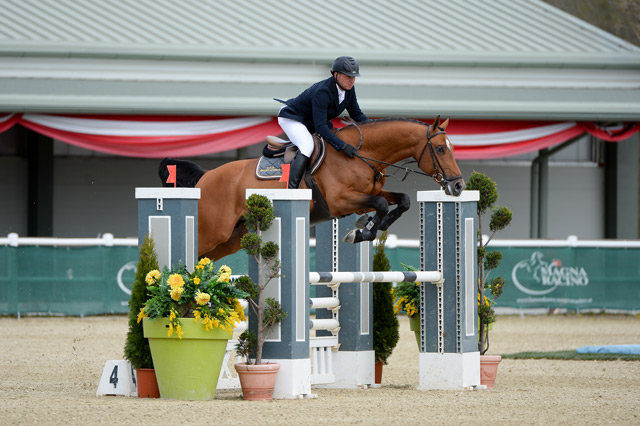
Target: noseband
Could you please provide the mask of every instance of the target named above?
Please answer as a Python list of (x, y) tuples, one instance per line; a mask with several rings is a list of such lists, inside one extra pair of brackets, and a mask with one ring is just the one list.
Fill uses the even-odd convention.
[(428, 147), (431, 156), (434, 172), (431, 176), (435, 181), (441, 185), (446, 185), (451, 182), (462, 178), (462, 175), (448, 177), (435, 152), (431, 139), (436, 136), (442, 134), (447, 135), (443, 128), (437, 127), (438, 131), (432, 134), (431, 132), (432, 126), (427, 126), (427, 141), (425, 144), (417, 161), (418, 168), (419, 167), (427, 147)]

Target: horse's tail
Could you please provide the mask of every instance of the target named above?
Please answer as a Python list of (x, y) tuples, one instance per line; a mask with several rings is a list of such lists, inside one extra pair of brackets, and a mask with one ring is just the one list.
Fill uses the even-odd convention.
[(166, 184), (169, 173), (167, 166), (170, 165), (176, 165), (176, 187), (195, 187), (200, 179), (206, 171), (195, 163), (187, 160), (183, 160), (167, 158), (164, 158), (161, 162), (158, 169), (158, 173), (163, 186), (168, 187), (173, 186), (173, 183)]

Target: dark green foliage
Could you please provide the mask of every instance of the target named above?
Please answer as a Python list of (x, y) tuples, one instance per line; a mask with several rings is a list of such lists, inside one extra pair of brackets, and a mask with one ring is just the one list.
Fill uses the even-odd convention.
[(251, 309), (257, 317), (257, 334), (246, 331), (240, 335), (236, 348), (238, 354), (244, 357), (247, 363), (251, 362), (250, 355), (255, 357), (255, 365), (261, 364), (263, 345), (267, 334), (271, 327), (281, 322), (287, 315), (278, 301), (272, 298), (265, 298), (263, 292), (265, 288), (272, 279), (280, 276), (280, 264), (278, 260), (279, 246), (273, 242), (262, 242), (261, 233), (269, 228), (274, 218), (273, 206), (270, 200), (263, 195), (253, 194), (246, 200), (247, 211), (244, 215), (245, 225), (249, 231), (241, 240), (241, 246), (245, 252), (254, 258), (258, 266), (258, 284), (246, 276), (239, 278), (236, 282), (236, 286), (249, 294), (247, 300)]
[[(481, 354), (485, 354), (489, 347), (489, 325), (495, 321), (495, 312), (493, 306), (496, 300), (503, 292), (505, 281), (503, 277), (494, 277), (487, 283), (488, 276), (493, 269), (497, 268), (502, 258), (502, 253), (498, 251), (487, 251), (487, 246), (497, 231), (504, 229), (509, 225), (512, 219), (512, 212), (506, 207), (493, 207), (499, 196), (496, 183), (486, 175), (474, 171), (468, 181), (467, 190), (479, 190), (478, 213), (478, 237), (480, 241), (478, 249), (478, 301), (479, 335), (478, 347)], [(488, 209), (492, 210), (489, 226), (491, 234), (486, 241), (482, 241), (482, 216)], [(491, 297), (486, 297), (485, 289), (489, 289)]]
[(502, 258), (502, 252), (498, 251), (485, 252), (484, 262), (485, 270), (491, 270), (496, 268), (499, 264)]
[(247, 206), (247, 211), (243, 216), (245, 220), (245, 225), (248, 230), (254, 232), (258, 229), (264, 231), (269, 228), (274, 218), (273, 207), (270, 200), (265, 196), (256, 194), (252, 194), (247, 200), (246, 204)]
[(250, 277), (245, 275), (240, 277), (235, 280), (235, 286), (239, 289), (245, 291), (250, 295), (248, 297), (252, 299), (258, 297), (258, 290), (257, 286)]
[(287, 312), (283, 309), (281, 304), (277, 300), (273, 298), (265, 298), (266, 305), (266, 309), (265, 307), (263, 322), (265, 326), (266, 330), (268, 330), (275, 325), (279, 324), (283, 320), (287, 317)]
[(491, 218), (489, 227), (491, 232), (495, 232), (503, 229), (507, 227), (510, 223), (512, 219), (512, 212), (506, 207), (497, 207), (493, 212)]
[(478, 213), (481, 215), (485, 213), (487, 209), (495, 203), (499, 196), (496, 183), (485, 175), (474, 171), (467, 182), (466, 189), (469, 190), (478, 190), (480, 195), (478, 203)]
[(252, 357), (255, 357), (255, 349), (257, 345), (257, 339), (254, 333), (246, 329), (239, 337), (235, 347), (238, 356), (248, 360)]
[(134, 282), (132, 286), (129, 304), (130, 310), (128, 316), (129, 329), (127, 334), (124, 351), (124, 357), (131, 362), (133, 368), (153, 368), (153, 363), (149, 346), (148, 339), (144, 338), (142, 321), (138, 323), (138, 315), (148, 298), (145, 279), (146, 275), (151, 271), (158, 268), (158, 263), (157, 256), (154, 250), (154, 245), (153, 241), (150, 237), (145, 236), (144, 241), (139, 249), (139, 260), (136, 271)]
[(503, 277), (500, 276), (492, 278), (487, 284), (488, 289), (489, 288), (490, 292), (494, 297), (496, 299), (502, 295), (506, 281)]
[[(392, 287), (392, 283), (375, 283), (373, 286), (373, 346), (375, 353), (375, 361), (386, 364), (399, 340), (399, 324), (393, 308), (394, 299)], [(385, 245), (387, 237), (387, 230), (378, 238), (378, 244), (373, 259), (373, 271), (389, 271), (391, 266), (385, 252)]]
[(262, 243), (261, 239), (257, 234), (253, 233), (247, 233), (242, 237), (241, 242), (241, 246), (245, 251), (248, 254), (252, 256), (258, 256), (260, 248)]

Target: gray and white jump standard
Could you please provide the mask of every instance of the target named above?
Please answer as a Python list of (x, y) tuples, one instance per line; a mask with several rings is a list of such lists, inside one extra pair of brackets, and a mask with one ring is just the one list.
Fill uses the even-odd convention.
[[(287, 314), (287, 318), (278, 325), (273, 327), (263, 346), (263, 362), (276, 362), (281, 365), (277, 377), (273, 397), (279, 399), (307, 397), (311, 395), (309, 344), (310, 313), (309, 304), (309, 205), (312, 196), (310, 189), (247, 189), (246, 198), (255, 193), (268, 197), (273, 203), (275, 218), (270, 228), (262, 233), (262, 241), (272, 241), (279, 245), (280, 277), (272, 280), (265, 288), (265, 297), (271, 297), (279, 301)], [(254, 259), (249, 257), (248, 269), (251, 280), (258, 281), (258, 269)], [(256, 328), (256, 319), (250, 311), (249, 322), (249, 330)]]
[[(315, 286), (317, 299), (312, 301), (312, 307), (317, 308), (312, 323), (317, 335), (310, 340), (313, 367), (311, 379), (314, 386), (321, 387), (348, 388), (367, 387), (375, 383), (375, 354), (373, 348), (373, 317), (372, 313), (373, 293), (370, 282), (362, 277), (355, 277), (344, 271), (369, 271), (372, 260), (371, 243), (366, 241), (358, 244), (343, 243), (341, 238), (355, 228), (356, 215), (326, 222), (316, 225), (316, 271), (326, 271), (323, 276), (316, 272), (310, 273), (310, 283)], [(320, 309), (319, 300), (336, 300), (337, 304), (327, 309)]]
[(417, 196), (420, 218), (420, 269), (428, 271), (442, 271), (444, 280), (442, 285), (422, 285), (420, 310), (421, 322), (419, 365), (419, 389), (457, 389), (474, 388), (480, 386), (480, 355), (478, 349), (477, 297), (477, 203), (479, 199), (479, 191), (465, 191), (458, 197), (447, 196), (441, 191), (418, 191)]
[(154, 248), (158, 256), (158, 263), (161, 271), (166, 265), (168, 268), (177, 267), (180, 262), (187, 266), (187, 270), (193, 271), (197, 258), (198, 201), (200, 197), (200, 188), (183, 188), (153, 187), (151, 188), (135, 188), (135, 197), (138, 201), (138, 240), (140, 245), (144, 240), (145, 235), (152, 235), (154, 242)]

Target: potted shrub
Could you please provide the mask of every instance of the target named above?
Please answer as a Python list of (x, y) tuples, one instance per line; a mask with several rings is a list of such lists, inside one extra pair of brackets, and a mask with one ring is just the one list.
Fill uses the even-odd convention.
[[(512, 219), (512, 212), (506, 207), (493, 206), (499, 197), (496, 183), (484, 174), (474, 171), (467, 182), (467, 190), (479, 190), (478, 213), (478, 288), (478, 301), (479, 335), (478, 348), (481, 355), (481, 383), (493, 388), (497, 366), (501, 359), (500, 355), (492, 356), (485, 355), (490, 346), (489, 333), (492, 324), (495, 320), (495, 311), (493, 307), (498, 297), (502, 294), (505, 282), (505, 278), (498, 276), (489, 279), (490, 272), (498, 266), (502, 258), (502, 253), (498, 251), (487, 251), (487, 246), (497, 232), (507, 227)], [(491, 210), (489, 225), (490, 234), (485, 242), (482, 238), (482, 216), (489, 210)], [(489, 289), (490, 297), (485, 294)]]
[(270, 200), (263, 195), (253, 194), (247, 200), (247, 211), (244, 215), (245, 225), (249, 232), (242, 237), (241, 244), (246, 253), (254, 258), (258, 267), (258, 282), (256, 283), (248, 276), (240, 277), (236, 282), (237, 287), (248, 294), (247, 301), (256, 318), (256, 334), (249, 330), (244, 331), (239, 338), (236, 347), (237, 353), (244, 358), (245, 362), (234, 364), (241, 384), (244, 400), (272, 399), (276, 376), (280, 366), (276, 363), (262, 363), (263, 346), (270, 329), (275, 325), (280, 323), (287, 315), (278, 301), (264, 296), (264, 290), (271, 280), (279, 276), (280, 272), (280, 265), (278, 259), (279, 246), (273, 242), (263, 242), (261, 236), (263, 231), (269, 228), (274, 218), (273, 207)]
[(136, 370), (136, 384), (138, 397), (159, 397), (159, 393), (148, 340), (144, 336), (142, 324), (138, 320), (138, 314), (148, 299), (146, 288), (145, 278), (150, 271), (158, 269), (158, 262), (152, 239), (147, 234), (139, 248), (139, 258), (129, 300), (128, 329), (124, 350), (124, 356), (131, 364), (132, 368)]
[[(418, 348), (420, 348), (420, 282), (399, 282), (394, 290), (394, 295), (396, 299), (394, 306), (394, 311), (396, 315), (405, 310), (410, 322), (410, 329), (414, 332)], [(401, 264), (406, 270), (413, 271), (418, 271), (418, 269), (412, 266), (401, 263)]]
[(244, 311), (238, 299), (246, 297), (246, 293), (230, 283), (231, 269), (224, 265), (216, 271), (208, 258), (202, 258), (191, 273), (183, 264), (172, 270), (165, 268), (161, 274), (157, 269), (149, 272), (144, 280), (149, 284), (147, 289), (151, 297), (138, 314), (138, 321), (143, 321), (144, 333), (149, 341), (161, 398), (189, 400), (206, 400), (213, 399), (228, 341), (237, 322), (245, 320)]
[[(394, 304), (392, 283), (376, 283), (373, 287), (373, 347), (375, 354), (375, 383), (380, 385), (383, 366), (391, 355), (399, 340), (399, 325), (398, 320), (394, 311)], [(377, 245), (373, 258), (373, 271), (389, 271), (391, 266), (385, 252), (385, 248), (388, 232), (384, 231), (378, 239)]]

